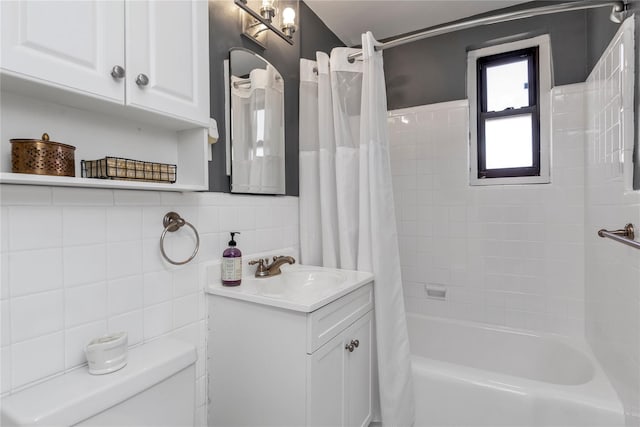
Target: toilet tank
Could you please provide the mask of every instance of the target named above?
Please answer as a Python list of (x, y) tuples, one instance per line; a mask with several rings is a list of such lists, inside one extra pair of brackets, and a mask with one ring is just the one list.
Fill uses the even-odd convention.
[(86, 366), (36, 385), (2, 399), (1, 406), (1, 426), (186, 426), (193, 426), (195, 410), (195, 369), (196, 351), (194, 346), (177, 340), (167, 338), (150, 342), (129, 350), (128, 364), (120, 370), (106, 375), (90, 375)]

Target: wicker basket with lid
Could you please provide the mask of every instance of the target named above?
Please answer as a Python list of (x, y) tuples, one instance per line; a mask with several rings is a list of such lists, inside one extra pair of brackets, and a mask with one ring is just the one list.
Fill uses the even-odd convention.
[(41, 140), (35, 139), (11, 139), (12, 149), (12, 173), (23, 173), (43, 175), (64, 176), (75, 177), (75, 161), (74, 157), (75, 147), (73, 146), (49, 140), (49, 135), (44, 133)]

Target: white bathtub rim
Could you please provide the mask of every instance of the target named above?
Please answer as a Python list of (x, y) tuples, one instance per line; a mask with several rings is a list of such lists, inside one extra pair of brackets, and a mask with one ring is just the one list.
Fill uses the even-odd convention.
[(560, 400), (592, 406), (599, 409), (624, 415), (624, 410), (620, 401), (608, 382), (603, 384), (598, 372), (589, 383), (577, 385), (560, 385), (489, 371), (428, 358), (412, 354), (411, 358), (414, 375), (430, 377), (438, 377), (462, 383), (470, 383), (484, 387), (499, 389), (506, 392), (548, 399)]
[(416, 317), (434, 321), (448, 323), (494, 331), (511, 333), (515, 334), (548, 339), (565, 344), (589, 356), (590, 360), (596, 360), (593, 356), (590, 348), (585, 338), (569, 337), (561, 334), (550, 332), (543, 332), (500, 325), (490, 323), (480, 322), (428, 315), (420, 313), (408, 312), (406, 316)]
[(581, 352), (589, 360), (593, 367), (593, 377), (588, 381), (581, 384), (558, 384), (481, 369), (430, 358), (421, 355), (411, 354), (414, 371), (427, 370), (429, 374), (452, 377), (460, 381), (469, 381), (489, 387), (501, 387), (513, 392), (523, 389), (530, 390), (538, 396), (546, 398), (554, 396), (560, 399), (589, 404), (604, 409), (624, 414), (624, 409), (617, 394), (585, 339), (564, 336), (559, 334), (527, 330), (485, 323), (434, 316), (418, 313), (406, 313), (411, 316), (429, 321), (450, 323), (468, 327), (529, 336), (559, 342)]
[(556, 333), (536, 331), (505, 326), (488, 323), (434, 316), (418, 313), (406, 313), (406, 316), (416, 317), (422, 319), (481, 329), (492, 331), (501, 332), (550, 340), (567, 346), (583, 354), (590, 362), (594, 369), (594, 378), (597, 373), (604, 375), (604, 371), (601, 368), (599, 363), (585, 337), (570, 337)]

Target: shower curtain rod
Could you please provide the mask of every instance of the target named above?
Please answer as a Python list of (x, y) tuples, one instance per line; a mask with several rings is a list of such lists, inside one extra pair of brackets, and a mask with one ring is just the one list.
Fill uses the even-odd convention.
[[(376, 52), (419, 40), (473, 27), (487, 25), (554, 13), (611, 6), (613, 9), (610, 17), (612, 21), (619, 23), (624, 19), (625, 7), (625, 1), (575, 1), (552, 5), (544, 6), (536, 8), (503, 13), (495, 15), (466, 20), (430, 29), (424, 31), (394, 39), (375, 47)], [(357, 51), (347, 56), (350, 62), (363, 55), (362, 50)]]

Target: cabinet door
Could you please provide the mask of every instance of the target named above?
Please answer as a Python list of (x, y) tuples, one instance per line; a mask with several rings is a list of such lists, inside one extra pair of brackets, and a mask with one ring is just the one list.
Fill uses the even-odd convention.
[(209, 99), (208, 2), (199, 0), (182, 0), (162, 1), (128, 0), (126, 4), (126, 23), (127, 39), (126, 43), (127, 89), (126, 101), (128, 105), (167, 114), (199, 124), (208, 125), (210, 104)]
[(307, 426), (343, 426), (345, 422), (346, 402), (346, 353), (344, 341), (344, 337), (341, 333), (308, 356), (307, 371), (308, 382), (307, 387)]
[(22, 1), (0, 1), (2, 51), (1, 49), (0, 65), (3, 71), (30, 78), (67, 89), (75, 90), (122, 103), (124, 99), (124, 80), (112, 77), (111, 72), (114, 66), (124, 67), (124, 3), (120, 1)]
[(373, 324), (371, 311), (348, 328), (345, 332), (345, 346), (357, 340), (359, 346), (352, 352), (347, 352), (346, 364), (347, 386), (346, 394), (347, 398), (347, 425), (351, 427), (365, 427), (369, 424), (372, 414), (372, 332)]
[[(308, 356), (307, 426), (337, 426), (366, 427), (371, 419), (372, 391), (371, 387), (372, 349), (372, 313), (368, 312), (337, 336)], [(356, 339), (359, 345), (349, 352), (348, 347)]]

